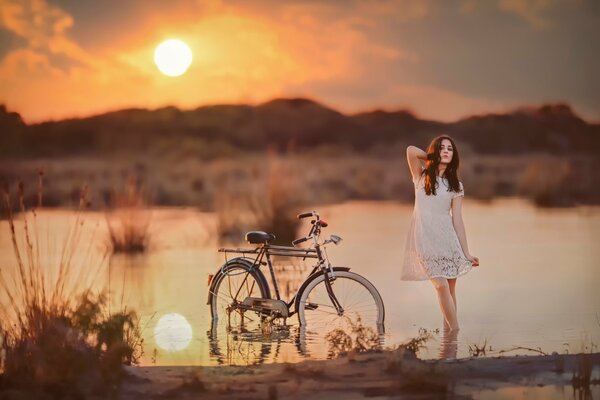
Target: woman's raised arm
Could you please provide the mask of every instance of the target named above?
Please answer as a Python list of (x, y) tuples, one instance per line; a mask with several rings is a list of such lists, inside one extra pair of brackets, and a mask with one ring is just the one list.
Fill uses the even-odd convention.
[(427, 157), (426, 152), (415, 146), (407, 146), (406, 155), (407, 153), (407, 159), (412, 177), (413, 182), (417, 182), (421, 174), (423, 166), (421, 160), (426, 161)]

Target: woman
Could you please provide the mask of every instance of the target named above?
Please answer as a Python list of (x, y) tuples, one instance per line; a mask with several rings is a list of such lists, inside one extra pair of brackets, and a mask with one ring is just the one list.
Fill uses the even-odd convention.
[[(414, 146), (407, 147), (407, 158), (415, 189), (415, 206), (406, 245), (406, 249), (402, 275), (402, 280), (430, 280), (437, 292), (439, 302), (444, 319), (444, 330), (457, 332), (459, 328), (457, 316), (457, 306), (455, 288), (457, 278), (465, 274), (474, 266), (479, 266), (479, 259), (469, 253), (461, 210), (464, 193), (462, 182), (458, 181), (459, 155), (454, 142), (449, 136), (443, 135), (432, 140), (426, 152)], [(424, 169), (421, 161), (425, 162)]]

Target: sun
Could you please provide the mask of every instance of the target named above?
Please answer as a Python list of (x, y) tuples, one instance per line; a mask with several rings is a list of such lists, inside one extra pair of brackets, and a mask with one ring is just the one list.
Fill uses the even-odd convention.
[(170, 39), (159, 44), (154, 51), (154, 61), (160, 71), (165, 75), (175, 77), (184, 74), (190, 66), (192, 62), (192, 54), (191, 50), (187, 44), (180, 40), (174, 39)]

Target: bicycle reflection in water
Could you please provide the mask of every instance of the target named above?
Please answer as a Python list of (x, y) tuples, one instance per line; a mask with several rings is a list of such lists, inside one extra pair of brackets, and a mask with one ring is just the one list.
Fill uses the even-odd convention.
[[(300, 361), (304, 359), (326, 359), (333, 358), (350, 351), (364, 351), (384, 348), (384, 330), (376, 331), (361, 324), (360, 320), (356, 321), (349, 320), (348, 324), (354, 328), (349, 331), (345, 331), (339, 328), (335, 328), (323, 333), (308, 331), (305, 326), (273, 325), (267, 329), (262, 328), (251, 330), (242, 327), (228, 332), (220, 330), (216, 324), (212, 324), (212, 329), (207, 331), (207, 336), (209, 344), (209, 355), (218, 365), (241, 366), (255, 365), (264, 363)], [(292, 349), (295, 354), (290, 354)]]

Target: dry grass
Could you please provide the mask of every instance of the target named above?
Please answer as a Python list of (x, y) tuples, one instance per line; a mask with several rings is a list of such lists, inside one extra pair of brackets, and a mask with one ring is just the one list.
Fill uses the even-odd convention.
[[(592, 378), (593, 366), (591, 355), (596, 351), (598, 347), (591, 338), (588, 338), (586, 334), (582, 340), (581, 349), (581, 353), (577, 355), (577, 359), (574, 373), (572, 379), (572, 386), (577, 390), (585, 392), (589, 392), (590, 388), (590, 385), (596, 385), (600, 383), (600, 379), (596, 378)], [(600, 325), (597, 314), (596, 319), (599, 325)]]
[(215, 232), (220, 244), (231, 243), (242, 243), (245, 232), (250, 229), (254, 222), (254, 218), (248, 209), (249, 194), (237, 188), (233, 187), (228, 188), (224, 186), (215, 196), (215, 202), (214, 207), (216, 214), (216, 223)]
[(109, 210), (105, 213), (108, 229), (109, 239), (113, 253), (143, 253), (148, 249), (150, 242), (150, 237), (149, 228), (151, 221), (151, 212), (148, 208), (144, 193), (139, 184), (133, 179), (129, 179), (126, 188), (120, 192), (113, 191), (113, 198)]
[[(546, 356), (549, 354), (543, 351), (542, 351), (540, 347), (536, 348), (533, 348), (521, 346), (514, 346), (510, 348), (498, 351), (498, 355), (503, 355), (510, 352), (517, 351), (526, 351)], [(491, 346), (489, 346), (487, 350), (491, 352), (492, 350)], [(485, 356), (485, 351), (484, 349), (483, 355)]]
[[(134, 363), (141, 354), (141, 342), (136, 314), (125, 311), (110, 315), (106, 311), (106, 298), (102, 295), (94, 295), (89, 288), (98, 277), (107, 252), (96, 259), (92, 259), (91, 245), (84, 247), (82, 240), (85, 223), (82, 213), (87, 205), (86, 188), (81, 191), (79, 208), (62, 244), (56, 266), (43, 243), (43, 238), (52, 235), (40, 228), (36, 209), (28, 212), (25, 208), (24, 186), (20, 183), (18, 191), (20, 220), (16, 222), (11, 205), (11, 195), (8, 184), (3, 186), (3, 201), (8, 217), (8, 224), (16, 262), (14, 268), (6, 265), (0, 270), (0, 353), (2, 378), (0, 382), (0, 389), (27, 393), (35, 397), (51, 396), (55, 398), (83, 398), (113, 390), (123, 377), (122, 363)], [(39, 174), (38, 209), (42, 204), (42, 174)]]
[(590, 355), (586, 353), (582, 353), (577, 356), (577, 363), (576, 370), (573, 375), (572, 379), (572, 383), (573, 387), (578, 389), (585, 388), (589, 389), (591, 381), (592, 369), (592, 364), (591, 360)]
[(468, 349), (470, 357), (475, 357), (486, 356), (487, 346), (488, 348), (487, 340), (488, 339), (484, 340), (482, 344), (472, 343), (468, 345)]
[(243, 240), (244, 234), (249, 230), (260, 230), (274, 234), (276, 238), (273, 243), (289, 245), (296, 237), (298, 222), (296, 216), (303, 203), (299, 182), (293, 170), (295, 165), (279, 158), (273, 153), (267, 153), (265, 171), (256, 175), (253, 179), (253, 183), (249, 186), (232, 182), (222, 185), (215, 197), (214, 207), (217, 215), (217, 236), (222, 243), (238, 243)]
[[(133, 159), (116, 157), (108, 162), (104, 159), (65, 159), (0, 162), (0, 176), (12, 177), (34, 172), (37, 165), (42, 162), (52, 174), (52, 186), (45, 196), (46, 205), (69, 205), (76, 201), (80, 181), (89, 182), (107, 197), (125, 176), (139, 176), (153, 192), (153, 205), (162, 206), (188, 205), (211, 211), (219, 208), (221, 202), (226, 201), (221, 209), (228, 210), (228, 197), (246, 205), (256, 190), (265, 190), (270, 172), (268, 157), (261, 153), (250, 153), (225, 158), (201, 159), (191, 154), (173, 158), (155, 156)], [(600, 169), (600, 160), (591, 156), (534, 154), (507, 156), (496, 156), (471, 153), (461, 159), (460, 176), (464, 183), (466, 196), (470, 199), (490, 200), (499, 196), (511, 196), (529, 199), (536, 205), (548, 207), (575, 206), (579, 204), (600, 204), (600, 183), (594, 171)], [(291, 153), (277, 156), (278, 163), (290, 166), (286, 174), (292, 174), (294, 196), (305, 196), (299, 200), (307, 204), (332, 204), (354, 199), (391, 200), (407, 203), (413, 202), (413, 187), (403, 151), (390, 154), (377, 155), (352, 152), (340, 152), (337, 147), (328, 153), (315, 151), (308, 154)], [(268, 195), (264, 191), (259, 198), (268, 199)], [(94, 201), (94, 206), (100, 206), (101, 201)]]
[(421, 349), (425, 348), (425, 343), (431, 339), (434, 335), (439, 333), (439, 329), (434, 330), (436, 331), (431, 331), (425, 328), (419, 328), (418, 335), (417, 337), (411, 339), (405, 343), (401, 344), (398, 348), (403, 348), (412, 353), (416, 356)]

